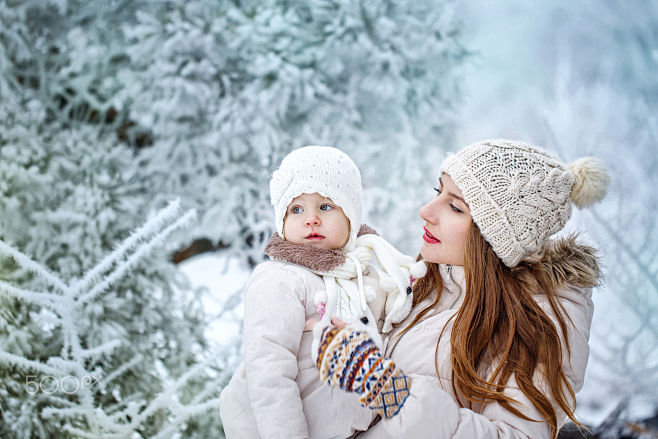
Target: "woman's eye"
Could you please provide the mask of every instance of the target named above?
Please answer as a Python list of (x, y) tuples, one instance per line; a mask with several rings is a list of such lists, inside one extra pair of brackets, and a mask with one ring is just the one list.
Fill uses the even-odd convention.
[(333, 209), (333, 206), (329, 204), (324, 204), (320, 206), (320, 210), (324, 210), (327, 211)]
[(442, 191), (441, 188), (434, 187), (435, 192), (436, 190), (437, 196), (441, 194)]
[(451, 203), (450, 206), (452, 210), (458, 213), (463, 213), (463, 211), (457, 207), (455, 205)]
[(290, 212), (293, 213), (298, 214), (296, 213), (300, 213), (304, 210), (301, 207), (297, 206), (290, 208)]

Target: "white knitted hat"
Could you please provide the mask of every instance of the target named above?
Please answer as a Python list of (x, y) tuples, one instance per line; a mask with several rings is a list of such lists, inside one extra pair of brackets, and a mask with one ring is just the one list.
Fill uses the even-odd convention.
[(270, 184), (270, 192), (271, 202), (274, 209), (277, 232), (283, 237), (283, 226), (287, 207), (294, 198), (304, 193), (317, 193), (325, 197), (329, 198), (341, 208), (351, 224), (349, 238), (344, 248), (350, 251), (353, 247), (361, 225), (362, 199), (361, 176), (358, 168), (348, 155), (336, 148), (325, 146), (307, 146), (295, 150), (288, 154), (282, 161), (279, 169), (274, 172)]
[(483, 141), (466, 147), (457, 153), (449, 155), (441, 164), (441, 172), (448, 174), (462, 193), (469, 207), (473, 220), (486, 240), (492, 247), (498, 257), (509, 267), (514, 267), (525, 257), (541, 249), (547, 238), (562, 229), (571, 214), (571, 201), (581, 208), (598, 202), (605, 194), (609, 181), (609, 177), (602, 162), (592, 157), (581, 158), (567, 165), (540, 148), (517, 141), (497, 139)]

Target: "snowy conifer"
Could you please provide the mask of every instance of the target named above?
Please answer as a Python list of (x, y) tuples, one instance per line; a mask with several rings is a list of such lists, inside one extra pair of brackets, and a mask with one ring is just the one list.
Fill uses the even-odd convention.
[[(151, 13), (139, 12), (137, 25), (125, 28), (132, 63), (120, 72), (121, 82), (128, 85), (117, 99), (130, 103), (130, 118), (154, 137), (153, 147), (140, 149), (140, 171), (154, 176), (163, 197), (180, 196), (201, 211), (201, 232), (256, 260), (262, 258), (261, 248), (273, 229), (267, 190), (268, 178), (283, 156), (293, 148), (307, 144), (332, 144), (348, 151), (362, 167), (365, 186), (372, 188), (367, 207), (372, 223), (393, 232), (395, 243), (410, 237), (393, 231), (410, 230), (400, 225), (416, 215), (403, 200), (417, 200), (420, 187), (431, 188), (429, 163), (436, 163), (450, 136), (454, 105), (458, 97), (456, 71), (465, 53), (458, 41), (458, 26), (452, 15), (453, 1), (409, 1), (378, 3), (343, 1), (312, 1), (218, 2), (193, 0)], [(412, 181), (403, 188), (395, 184), (401, 177)]]
[[(122, 278), (144, 265), (142, 259), (164, 242), (175, 229), (185, 225), (194, 217), (194, 211), (179, 216), (178, 203), (173, 203), (155, 215), (82, 276), (67, 283), (51, 271), (0, 240), (0, 255), (13, 259), (16, 265), (35, 275), (35, 285), (42, 284), (45, 288), (40, 291), (18, 287), (9, 282), (0, 281), (0, 289), (4, 300), (10, 297), (30, 311), (22, 327), (13, 327), (11, 332), (4, 334), (0, 358), (4, 380), (1, 392), (5, 433), (19, 435), (45, 437), (57, 432), (59, 437), (126, 438), (137, 432), (147, 437), (168, 437), (185, 426), (189, 419), (217, 407), (218, 398), (208, 398), (217, 392), (217, 382), (197, 383), (200, 391), (183, 399), (180, 391), (204, 373), (205, 363), (193, 365), (195, 357), (187, 355), (183, 364), (171, 366), (169, 356), (176, 357), (179, 350), (172, 346), (162, 346), (167, 352), (166, 356), (138, 349), (137, 336), (129, 334), (130, 322), (104, 320), (102, 333), (93, 334), (101, 319), (97, 315), (126, 309), (135, 302), (121, 297), (123, 292), (116, 288)], [(28, 332), (39, 335), (50, 343), (43, 347), (35, 343), (37, 350), (30, 349)], [(168, 323), (187, 333), (184, 323), (173, 318)], [(155, 328), (140, 321), (145, 329), (163, 332), (163, 328)], [(161, 333), (162, 342), (173, 342), (172, 338)], [(104, 301), (100, 298), (114, 296), (112, 300)], [(184, 341), (194, 345), (193, 337)], [(186, 305), (178, 298), (178, 306)], [(17, 338), (19, 331), (25, 335)]]
[[(133, 161), (134, 150), (121, 142), (116, 123), (99, 116), (109, 113), (112, 103), (108, 100), (117, 85), (114, 79), (115, 46), (104, 40), (102, 22), (94, 21), (92, 2), (3, 2), (0, 6), (0, 94), (0, 238), (37, 261), (42, 270), (32, 270), (4, 254), (0, 258), (1, 291), (0, 346), (5, 359), (0, 362), (0, 437), (65, 437), (74, 435), (73, 429), (89, 432), (90, 437), (106, 437), (110, 430), (95, 426), (99, 420), (81, 412), (93, 406), (116, 417), (111, 422), (127, 425), (125, 430), (151, 437), (166, 431), (184, 432), (188, 437), (208, 437), (221, 429), (217, 415), (207, 415), (188, 420), (189, 411), (182, 404), (198, 408), (203, 402), (216, 406), (211, 393), (218, 391), (221, 357), (209, 365), (201, 361), (211, 354), (203, 334), (206, 319), (197, 297), (187, 292), (186, 283), (168, 258), (178, 244), (173, 234), (158, 252), (140, 256), (130, 264), (130, 273), (112, 279), (111, 284), (66, 316), (41, 274), (49, 270), (62, 285), (72, 287), (136, 228), (157, 205), (147, 203), (153, 188), (146, 179), (127, 176)], [(105, 384), (89, 393), (61, 394), (34, 393), (34, 379), (42, 379), (45, 372), (60, 378), (76, 348), (74, 333), (78, 333), (80, 349), (89, 351), (83, 362), (71, 363), (73, 378), (66, 382), (83, 385), (83, 379), (98, 375)], [(107, 272), (86, 279), (88, 293), (107, 276)], [(169, 392), (178, 402), (158, 396), (174, 383), (183, 387)], [(46, 369), (25, 369), (32, 360), (48, 365)], [(130, 411), (133, 424), (117, 416), (124, 410)], [(47, 386), (63, 382), (48, 378)], [(137, 419), (140, 412), (149, 416)]]
[[(0, 338), (4, 361), (0, 361), (0, 437), (88, 434), (92, 437), (131, 430), (143, 436), (212, 437), (220, 430), (217, 413), (188, 419), (189, 409), (204, 410), (225, 377), (228, 352), (216, 352), (207, 346), (203, 333), (207, 319), (197, 297), (187, 293), (186, 283), (167, 256), (181, 245), (181, 235), (174, 232), (159, 252), (139, 256), (128, 274), (116, 278), (98, 294), (90, 292), (122, 263), (91, 276), (147, 216), (175, 197), (199, 212), (199, 220), (186, 237), (207, 236), (229, 248), (225, 252), (256, 263), (273, 228), (267, 188), (270, 173), (290, 149), (306, 144), (333, 144), (349, 152), (361, 167), (366, 188), (366, 219), (407, 250), (414, 247), (408, 220), (416, 216), (418, 192), (430, 187), (431, 165), (450, 140), (453, 108), (458, 96), (456, 71), (464, 54), (452, 14), (454, 0), (375, 3), (342, 0), (217, 2), (206, 0), (156, 2), (142, 1), (26, 0), (0, 3), (0, 239), (9, 246), (0, 258)], [(80, 395), (31, 395), (25, 391), (25, 365), (36, 367), (36, 373), (60, 373), (70, 365), (81, 377), (93, 372), (109, 378), (105, 388)], [(66, 317), (55, 296), (85, 280), (89, 302)], [(66, 363), (81, 351), (90, 354), (85, 361)], [(163, 400), (162, 395), (176, 395), (183, 405)], [(54, 368), (41, 371), (30, 360)], [(139, 244), (122, 255), (139, 254)], [(87, 409), (100, 408), (96, 418)], [(216, 353), (211, 364), (201, 361)], [(53, 282), (62, 284), (53, 292)]]

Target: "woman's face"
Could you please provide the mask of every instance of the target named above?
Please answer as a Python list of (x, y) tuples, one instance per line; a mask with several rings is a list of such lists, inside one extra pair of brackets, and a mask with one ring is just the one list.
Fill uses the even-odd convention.
[(420, 251), (422, 257), (429, 262), (453, 265), (464, 265), (465, 242), (472, 219), (469, 208), (461, 193), (448, 174), (443, 173), (439, 180), (436, 196), (419, 210), (420, 216), (425, 221), (423, 239), (423, 244)]

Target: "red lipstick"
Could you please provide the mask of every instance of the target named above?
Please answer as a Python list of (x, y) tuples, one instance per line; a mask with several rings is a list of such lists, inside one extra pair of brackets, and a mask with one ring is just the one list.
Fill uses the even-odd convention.
[(435, 237), (424, 227), (424, 230), (425, 232), (423, 236), (424, 241), (430, 244), (434, 244), (442, 242)]

